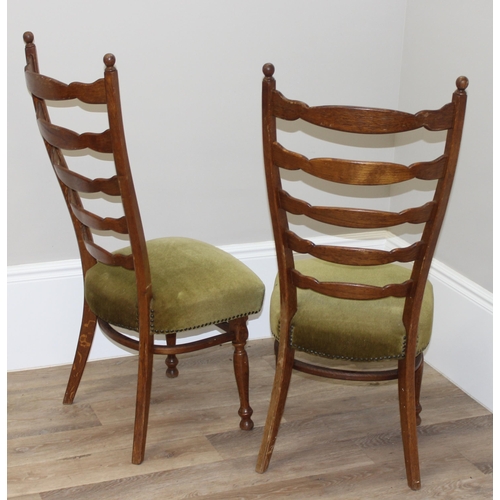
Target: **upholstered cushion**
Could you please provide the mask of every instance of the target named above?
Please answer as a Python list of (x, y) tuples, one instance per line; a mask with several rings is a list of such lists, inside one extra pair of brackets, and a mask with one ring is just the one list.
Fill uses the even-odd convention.
[[(211, 324), (219, 323), (258, 312), (261, 308), (264, 294), (264, 285), (255, 274), (237, 259), (225, 252), (209, 244), (186, 238), (171, 237), (152, 240), (147, 243), (150, 263), (153, 299), (151, 305), (151, 333), (179, 332)], [(88, 271), (85, 280), (85, 297), (91, 309), (97, 316), (114, 325), (137, 331), (138, 326), (135, 272), (99, 263)], [(117, 252), (127, 254), (131, 251), (129, 247)]]
[[(325, 357), (365, 361), (404, 357), (405, 351), (406, 334), (402, 319), (403, 308), (405, 299), (392, 297), (374, 300), (352, 300), (333, 298), (308, 290), (297, 289), (298, 309), (292, 321), (290, 340), (291, 345), (298, 350)], [(316, 259), (297, 260), (296, 267), (302, 274), (312, 276), (322, 281), (333, 281), (359, 283), (381, 286), (391, 283), (401, 283), (409, 279), (410, 271), (402, 266), (394, 264), (366, 267), (337, 265)], [(433, 294), (432, 285), (428, 282), (425, 291), (420, 318), (417, 351), (420, 352), (426, 348), (430, 340), (433, 316)], [(274, 336), (279, 339), (280, 306), (279, 285), (276, 281), (271, 300), (271, 328)]]

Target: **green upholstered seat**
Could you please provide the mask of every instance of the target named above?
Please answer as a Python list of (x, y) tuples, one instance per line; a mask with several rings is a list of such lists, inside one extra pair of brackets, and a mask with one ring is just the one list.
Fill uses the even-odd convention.
[[(404, 358), (406, 335), (402, 319), (405, 298), (390, 297), (374, 300), (351, 300), (329, 297), (309, 290), (297, 289), (298, 308), (291, 325), (290, 345), (295, 349), (325, 357), (361, 361), (371, 361), (392, 358)], [(316, 259), (296, 260), (296, 269), (303, 274), (314, 277), (321, 281), (330, 281), (360, 283), (381, 286), (391, 283), (402, 283), (410, 277), (410, 270), (395, 264), (363, 267), (338, 265)], [(417, 353), (423, 352), (430, 340), (433, 316), (433, 292), (431, 283), (427, 282), (420, 318)], [(279, 340), (280, 307), (279, 286), (277, 279), (271, 298), (271, 327), (273, 335)]]
[[(212, 245), (188, 238), (170, 237), (152, 240), (147, 243), (151, 274), (153, 297), (151, 304), (151, 333), (173, 333), (224, 322), (260, 311), (264, 295), (264, 286), (259, 278), (247, 267), (234, 257)], [(118, 267), (97, 263), (87, 273), (85, 279), (85, 297), (91, 309), (97, 316), (114, 325), (137, 331), (138, 327), (137, 310), (137, 295), (134, 272)], [(127, 247), (116, 253), (130, 254), (131, 250)]]

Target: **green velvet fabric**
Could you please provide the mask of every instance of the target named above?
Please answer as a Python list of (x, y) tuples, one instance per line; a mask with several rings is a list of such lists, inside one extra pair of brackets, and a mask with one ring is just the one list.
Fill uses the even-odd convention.
[[(226, 321), (258, 312), (262, 306), (264, 294), (264, 286), (260, 279), (246, 266), (229, 254), (209, 244), (188, 238), (170, 237), (148, 241), (147, 246), (150, 263), (153, 299), (151, 303), (151, 333), (179, 332)], [(99, 317), (111, 324), (138, 331), (137, 296), (135, 273), (126, 269), (98, 263), (87, 272), (85, 279), (85, 297), (92, 311)], [(128, 254), (132, 251), (128, 247), (117, 252)]]
[[(402, 319), (405, 298), (391, 297), (373, 300), (352, 300), (333, 298), (309, 290), (297, 289), (298, 308), (291, 325), (290, 343), (295, 349), (324, 357), (360, 361), (372, 361), (393, 358), (403, 358), (405, 354), (406, 333)], [(315, 259), (296, 261), (296, 269), (303, 274), (314, 277), (321, 281), (331, 281), (359, 283), (381, 286), (391, 283), (402, 283), (410, 277), (410, 271), (402, 266), (394, 264), (379, 266), (343, 266)], [(422, 352), (430, 342), (433, 317), (433, 295), (432, 284), (427, 282), (420, 316), (417, 352)], [(273, 335), (279, 340), (280, 307), (280, 293), (277, 279), (271, 298), (271, 327)]]

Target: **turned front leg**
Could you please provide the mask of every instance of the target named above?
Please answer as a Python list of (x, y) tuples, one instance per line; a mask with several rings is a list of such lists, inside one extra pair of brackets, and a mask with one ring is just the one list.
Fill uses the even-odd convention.
[(253, 411), (249, 403), (249, 368), (248, 357), (245, 346), (248, 336), (248, 331), (246, 325), (247, 317), (230, 321), (231, 330), (235, 332), (236, 336), (233, 342), (234, 350), (233, 360), (235, 376), (240, 400), (240, 407), (238, 413), (241, 419), (239, 427), (243, 430), (253, 430), (254, 424), (251, 418)]

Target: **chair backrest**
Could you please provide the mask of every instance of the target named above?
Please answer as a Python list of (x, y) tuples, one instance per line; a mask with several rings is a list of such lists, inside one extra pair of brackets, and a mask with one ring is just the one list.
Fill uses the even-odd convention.
[[(407, 356), (415, 352), (419, 314), (428, 273), (449, 198), (457, 162), (465, 113), (467, 80), (464, 76), (457, 79), (457, 88), (450, 102), (438, 110), (411, 114), (392, 110), (343, 106), (324, 106), (310, 107), (302, 102), (288, 99), (276, 90), (273, 64), (266, 64), (263, 68), (264, 75), (262, 100), (264, 157), (269, 200), (278, 260), (282, 314), (294, 315), (297, 305), (296, 288), (310, 289), (319, 293), (338, 298), (361, 300), (377, 299), (390, 296), (406, 297), (403, 319), (407, 332)], [(348, 159), (328, 158), (311, 159), (285, 148), (278, 142), (277, 119), (292, 121), (300, 119), (320, 127), (355, 134), (395, 134), (425, 127), (428, 131), (447, 131), (443, 154), (434, 160), (415, 163), (409, 166), (381, 161), (356, 161)], [(412, 179), (434, 181), (435, 190), (433, 199), (421, 206), (408, 208), (398, 213), (369, 209), (333, 206), (315, 206), (286, 192), (282, 184), (282, 170), (301, 170), (324, 181), (359, 186), (391, 185)], [(289, 229), (289, 214), (299, 215), (324, 223), (345, 228), (356, 228), (364, 230), (384, 229), (406, 223), (424, 224), (420, 240), (406, 247), (390, 251), (342, 246), (316, 244)], [(321, 282), (312, 277), (303, 275), (294, 268), (294, 253), (307, 254), (326, 261), (353, 266), (373, 266), (396, 262), (413, 263), (410, 279), (403, 283), (389, 283), (385, 286), (377, 287), (365, 284)]]
[[(140, 313), (149, 315), (149, 303), (151, 291), (151, 281), (148, 257), (143, 229), (128, 158), (122, 119), (118, 78), (113, 54), (104, 55), (104, 77), (90, 84), (75, 82), (67, 84), (40, 74), (33, 34), (27, 31), (24, 35), (26, 60), (25, 76), (28, 89), (32, 96), (36, 114), (37, 123), (55, 173), (60, 185), (71, 217), (78, 242), (84, 275), (97, 261), (112, 266), (121, 266), (136, 273)], [(65, 101), (67, 106), (92, 105), (106, 106), (109, 128), (99, 133), (90, 132), (80, 133), (51, 123), (47, 101)], [(69, 167), (66, 158), (79, 151), (83, 154), (89, 154), (89, 150), (99, 153), (104, 153), (112, 156), (115, 168), (112, 176), (89, 178)], [(97, 193), (121, 201), (124, 215), (120, 217), (101, 217), (84, 206), (80, 192), (91, 197)], [(128, 236), (132, 250), (130, 255), (113, 253), (96, 243), (93, 233), (103, 232)], [(109, 172), (109, 161), (102, 161), (103, 171)]]

